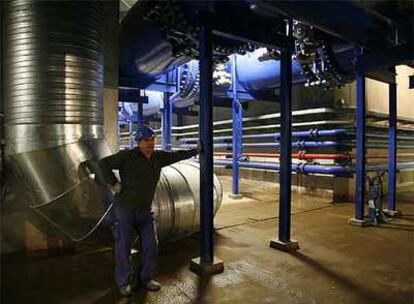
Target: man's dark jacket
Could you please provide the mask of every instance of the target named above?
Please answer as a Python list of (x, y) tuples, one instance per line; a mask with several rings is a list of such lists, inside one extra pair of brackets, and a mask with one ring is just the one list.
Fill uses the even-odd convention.
[(116, 196), (119, 206), (133, 210), (147, 211), (151, 210), (152, 201), (154, 196), (157, 184), (160, 177), (161, 168), (182, 160), (189, 158), (198, 154), (198, 149), (169, 152), (165, 151), (155, 150), (150, 159), (149, 159), (141, 152), (139, 148), (128, 150), (124, 150), (104, 158), (99, 163), (103, 179), (109, 184), (114, 185), (117, 180), (112, 170), (118, 168), (121, 180), (121, 192)]

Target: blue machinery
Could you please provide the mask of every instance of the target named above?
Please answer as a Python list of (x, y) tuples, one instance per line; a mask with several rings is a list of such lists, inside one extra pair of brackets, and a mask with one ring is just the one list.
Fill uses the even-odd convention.
[[(254, 50), (259, 46), (268, 48), (268, 52), (262, 56), (261, 60), (278, 60), (280, 69), (273, 70), (280, 80), (281, 128), (279, 138), (280, 142), (280, 164), (267, 166), (280, 171), (280, 200), (278, 239), (270, 242), (270, 246), (283, 250), (296, 250), (300, 247), (290, 236), (291, 182), (292, 169), (299, 172), (329, 172), (335, 174), (343, 174), (344, 167), (292, 164), (291, 158), (292, 142), (292, 114), (291, 101), (292, 77), (292, 54), (296, 54), (293, 69), (295, 75), (299, 64), (304, 75), (293, 76), (297, 80), (312, 85), (329, 87), (343, 84), (351, 80), (356, 70), (357, 88), (357, 121), (356, 136), (357, 158), (356, 169), (355, 217), (350, 223), (363, 224), (365, 193), (365, 77), (369, 76), (388, 83), (390, 87), (390, 132), (388, 173), (389, 177), (389, 212), (396, 212), (395, 196), (396, 156), (396, 91), (395, 78), (386, 73), (375, 73), (379, 68), (392, 66), (412, 60), (412, 18), (405, 24), (397, 24), (349, 1), (340, 2), (341, 9), (350, 13), (348, 25), (339, 24), (334, 16), (332, 3), (322, 7), (311, 2), (301, 3), (249, 1), (223, 1), (214, 3), (214, 29), (210, 23), (213, 18), (213, 1), (199, 2), (183, 5), (167, 1), (165, 5), (155, 5), (150, 1), (141, 1), (124, 20), (122, 37), (121, 84), (132, 87), (150, 88), (164, 83), (163, 92), (174, 93), (171, 83), (160, 75), (199, 57), (199, 77), (186, 77), (191, 80), (179, 87), (187, 92), (180, 99), (199, 100), (200, 110), (200, 140), (203, 150), (200, 156), (201, 177), (200, 181), (201, 201), (201, 257), (192, 261), (191, 268), (198, 273), (217, 273), (223, 271), (223, 263), (214, 257), (213, 234), (213, 200), (212, 196), (213, 152), (212, 112), (213, 104), (213, 77), (212, 65), (225, 62), (228, 56), (235, 53), (242, 54)], [(252, 163), (247, 164), (239, 163), (241, 151), (242, 110), (240, 99), (263, 97), (254, 85), (243, 85), (235, 79), (242, 79), (238, 56), (233, 56), (231, 70), (233, 81), (231, 91), (225, 90), (224, 96), (232, 98), (233, 118), (233, 162), (221, 162), (233, 166), (233, 194), (238, 194), (238, 166), (264, 168), (264, 165)], [(172, 106), (165, 95), (163, 111), (163, 148), (171, 148), (171, 120)], [(226, 22), (233, 19), (229, 12), (235, 18), (244, 18), (245, 22), (234, 31), (233, 25)], [(336, 145), (336, 141), (320, 143), (307, 141), (296, 145)], [(367, 47), (366, 52), (355, 57), (354, 50), (362, 46)], [(314, 29), (291, 18), (296, 18), (314, 26)], [(142, 28), (147, 35), (138, 35)], [(356, 66), (350, 64), (356, 57)], [(255, 24), (254, 28), (249, 28), (248, 24)], [(265, 77), (261, 85), (270, 79)], [(272, 148), (279, 145), (271, 142)], [(178, 14), (181, 18), (172, 18)]]

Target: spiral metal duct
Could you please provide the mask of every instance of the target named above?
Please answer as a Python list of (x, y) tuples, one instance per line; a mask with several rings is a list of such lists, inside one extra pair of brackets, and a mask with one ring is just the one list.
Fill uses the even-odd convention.
[(7, 154), (13, 154), (47, 148), (69, 143), (81, 139), (97, 139), (103, 137), (103, 81), (102, 8), (99, 2), (44, 2), (29, 0), (6, 1), (5, 8), (5, 98)]
[(108, 154), (103, 131), (103, 47), (102, 43), (103, 11), (102, 3), (95, 1), (53, 1), (18, 0), (4, 2), (4, 79), (6, 146), (6, 155), (10, 170), (11, 190), (8, 200), (21, 203), (72, 227), (76, 225), (76, 219), (85, 219), (94, 220), (100, 216), (102, 208), (98, 191), (94, 191), (92, 182), (85, 173), (83, 163), (92, 159), (98, 159)]
[[(200, 210), (200, 199), (199, 195), (200, 191), (199, 187), (200, 185), (199, 179), (200, 171), (199, 164), (191, 161), (183, 161), (167, 167), (162, 170), (161, 176), (157, 188), (153, 202), (153, 206), (154, 210), (157, 215), (157, 222), (158, 234), (161, 240), (164, 239), (178, 238), (195, 232), (199, 230)], [(222, 185), (216, 175), (214, 175), (214, 215), (220, 207), (223, 195)]]

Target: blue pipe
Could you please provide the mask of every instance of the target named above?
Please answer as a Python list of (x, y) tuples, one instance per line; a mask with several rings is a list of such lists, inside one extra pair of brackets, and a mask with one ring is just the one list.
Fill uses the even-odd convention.
[[(237, 55), (237, 59), (238, 63), (237, 67), (238, 83), (241, 89), (243, 89), (253, 95), (258, 91), (274, 89), (280, 86), (281, 76), (281, 61), (275, 60), (260, 61), (259, 59), (267, 50), (263, 48), (245, 55)], [(301, 84), (306, 82), (306, 78), (299, 63), (296, 60), (290, 61), (292, 74), (292, 84)]]
[[(306, 148), (327, 147), (336, 147), (341, 145), (341, 144), (335, 141), (296, 141), (291, 144), (291, 147), (302, 148)], [(259, 148), (277, 148), (281, 147), (281, 143), (276, 143), (270, 142), (272, 143), (244, 143), (243, 142), (242, 147)], [(232, 147), (232, 143), (224, 143), (222, 144), (214, 144), (214, 148), (220, 148), (231, 149)], [(189, 145), (184, 145), (187, 147), (195, 147), (196, 145), (191, 144)]]
[[(313, 129), (306, 131), (292, 132), (292, 138), (323, 137), (335, 137), (344, 136), (349, 134), (347, 130), (343, 129), (324, 130)], [(276, 140), (280, 140), (280, 133), (268, 133), (264, 134), (260, 134), (244, 135), (243, 137), (244, 139), (253, 138), (273, 138)], [(234, 138), (231, 136), (219, 136), (212, 139), (215, 141), (230, 140)], [(183, 138), (179, 140), (184, 143), (192, 142), (196, 142), (199, 140), (196, 138)]]
[[(342, 175), (349, 174), (353, 172), (353, 171), (350, 167), (334, 166), (313, 165), (311, 164), (301, 163), (303, 164), (291, 164), (291, 170), (298, 173), (316, 173), (321, 174)], [(270, 163), (248, 162), (240, 162), (239, 166), (244, 168), (248, 168), (266, 170), (280, 171), (280, 163)], [(225, 160), (215, 160), (213, 164), (217, 165), (232, 166), (232, 162)]]
[[(292, 171), (299, 173), (313, 173), (324, 174), (341, 175), (355, 173), (357, 169), (353, 169), (348, 166), (332, 166), (316, 165), (304, 163), (299, 164), (291, 164)], [(278, 171), (280, 170), (280, 163), (248, 162), (240, 162), (239, 165), (240, 167), (247, 168)], [(366, 166), (366, 172), (384, 171), (388, 171), (388, 164), (383, 164), (381, 165), (370, 165)], [(399, 170), (414, 170), (414, 162), (404, 162), (402, 163), (398, 163), (396, 167)], [(226, 160), (215, 160), (214, 163), (216, 165), (224, 165), (222, 166), (232, 167), (232, 161)]]

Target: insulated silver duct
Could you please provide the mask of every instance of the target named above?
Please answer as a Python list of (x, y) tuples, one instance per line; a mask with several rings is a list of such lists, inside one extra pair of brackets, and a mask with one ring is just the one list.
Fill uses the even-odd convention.
[[(199, 230), (200, 210), (200, 180), (199, 182), (200, 171), (199, 164), (192, 161), (183, 161), (164, 168), (163, 168), (156, 192), (153, 202), (153, 208), (157, 216), (157, 222), (158, 234), (161, 240), (164, 239), (178, 238), (195, 232)], [(214, 175), (214, 215), (219, 210), (222, 201), (223, 190), (220, 182), (216, 175)]]
[(16, 154), (30, 151), (50, 148), (82, 140), (103, 138), (103, 57), (102, 34), (102, 4), (95, 1), (76, 2), (70, 1), (53, 1), (17, 0), (5, 2), (5, 96), (7, 155)]
[(108, 154), (103, 131), (103, 46), (102, 42), (103, 16), (103, 4), (98, 1), (56, 1), (16, 0), (4, 2), (4, 63), (3, 70), (4, 80), (6, 147), (6, 155), (12, 177), (11, 191), (7, 203), (19, 202), (72, 227), (77, 225), (77, 219), (87, 219), (94, 221), (102, 212), (98, 191), (89, 190), (93, 184), (84, 173), (82, 163), (88, 160), (100, 158)]

